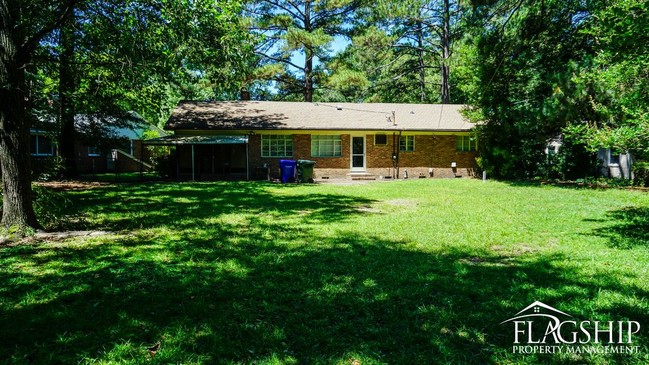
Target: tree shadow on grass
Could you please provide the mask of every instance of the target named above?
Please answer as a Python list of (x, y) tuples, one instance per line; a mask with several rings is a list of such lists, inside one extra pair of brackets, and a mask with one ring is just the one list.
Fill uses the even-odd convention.
[(602, 220), (611, 224), (594, 230), (593, 234), (599, 236), (607, 238), (611, 247), (622, 249), (630, 249), (638, 247), (649, 247), (649, 209), (642, 207), (626, 207), (621, 209), (611, 211), (607, 213), (607, 220)]
[[(61, 226), (69, 230), (98, 229), (117, 231), (165, 226), (180, 229), (196, 226), (202, 222), (206, 224), (218, 217), (232, 213), (257, 214), (274, 214), (280, 217), (296, 215), (307, 215), (310, 222), (322, 223), (342, 220), (375, 202), (375, 200), (343, 195), (311, 193), (307, 191), (302, 195), (282, 194), (284, 190), (289, 191), (296, 186), (281, 185), (258, 182), (214, 182), (212, 183), (152, 183), (144, 190), (141, 185), (115, 185), (107, 188), (90, 190), (78, 193), (74, 204), (68, 211), (68, 216), (63, 218)], [(101, 220), (86, 219), (97, 215), (103, 215)]]
[[(427, 253), (411, 249), (407, 242), (341, 231), (329, 237), (315, 237), (319, 243), (298, 248), (272, 244), (259, 247), (253, 232), (244, 243), (234, 239), (234, 234), (200, 240), (179, 240), (163, 244), (152, 240), (138, 243), (152, 253), (167, 257), (145, 260), (118, 244), (97, 244), (80, 247), (17, 247), (0, 251), (5, 270), (0, 278), (2, 301), (0, 316), (0, 357), (16, 364), (38, 364), (75, 363), (85, 360), (119, 360), (137, 364), (178, 363), (252, 363), (256, 362), (317, 363), (349, 362), (402, 364), (423, 363), (547, 363), (588, 362), (588, 358), (547, 356), (511, 357), (512, 327), (498, 324), (535, 300), (575, 309), (582, 307), (603, 290), (625, 295), (648, 296), (648, 292), (619, 284), (607, 276), (593, 276), (583, 279), (573, 270), (555, 265), (566, 257), (544, 256), (519, 261), (515, 258), (486, 255), (479, 257), (458, 250), (441, 253)], [(623, 317), (647, 323), (649, 314), (622, 303), (609, 306), (601, 319), (619, 320)], [(152, 359), (144, 348), (160, 340), (162, 349)], [(570, 313), (587, 320), (590, 312)], [(33, 266), (42, 270), (27, 270)]]
[[(267, 184), (212, 183), (167, 185), (153, 183), (149, 188), (121, 186), (108, 188), (102, 192), (81, 192), (74, 197), (76, 214), (101, 214), (103, 219), (87, 223), (89, 227), (135, 231), (116, 240), (100, 239), (79, 244), (31, 245), (0, 248), (0, 358), (16, 364), (50, 364), (109, 361), (139, 364), (198, 363), (380, 363), (401, 364), (424, 363), (480, 364), (491, 363), (589, 363), (591, 358), (542, 355), (523, 357), (511, 354), (513, 327), (498, 324), (537, 299), (583, 319), (613, 320), (630, 319), (648, 324), (649, 315), (640, 307), (623, 300), (609, 302), (605, 309), (593, 312), (589, 303), (603, 291), (615, 298), (648, 297), (649, 292), (604, 274), (584, 275), (563, 255), (507, 256), (458, 248), (427, 252), (401, 239), (347, 231), (323, 232), (315, 227), (328, 222), (344, 221), (365, 212), (361, 209), (375, 201), (337, 194), (282, 194), (290, 190)], [(166, 227), (175, 232), (171, 237), (137, 231), (136, 227)], [(245, 217), (211, 224), (211, 220), (234, 212), (245, 212)], [(162, 347), (153, 359), (145, 348), (159, 341)], [(633, 363), (639, 358), (612, 357), (612, 362)], [(638, 343), (647, 350), (646, 336)]]

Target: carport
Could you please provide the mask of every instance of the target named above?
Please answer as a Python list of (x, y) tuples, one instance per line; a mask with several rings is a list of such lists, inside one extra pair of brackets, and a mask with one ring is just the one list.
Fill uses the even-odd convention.
[(143, 141), (145, 145), (158, 146), (176, 146), (176, 172), (178, 177), (190, 173), (191, 179), (196, 180), (197, 176), (203, 178), (216, 178), (220, 176), (227, 178), (232, 178), (236, 177), (250, 179), (248, 141), (248, 135), (216, 135), (194, 136), (171, 135)]

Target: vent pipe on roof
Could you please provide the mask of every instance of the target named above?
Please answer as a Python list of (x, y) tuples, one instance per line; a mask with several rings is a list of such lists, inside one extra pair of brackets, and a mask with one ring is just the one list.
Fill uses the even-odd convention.
[(336, 109), (338, 110), (342, 110), (342, 107), (340, 105), (336, 105)]

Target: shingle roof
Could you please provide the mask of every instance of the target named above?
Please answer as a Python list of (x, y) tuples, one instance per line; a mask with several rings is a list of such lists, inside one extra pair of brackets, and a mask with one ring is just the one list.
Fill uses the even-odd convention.
[[(173, 130), (271, 130), (277, 129), (292, 130), (383, 130), (387, 131), (398, 130), (427, 131), (468, 131), (474, 126), (459, 113), (464, 105), (444, 104), (436, 104), (324, 103), (250, 101), (230, 101), (226, 102), (183, 102), (177, 106), (164, 129)], [(391, 122), (393, 111), (396, 118), (396, 126)]]

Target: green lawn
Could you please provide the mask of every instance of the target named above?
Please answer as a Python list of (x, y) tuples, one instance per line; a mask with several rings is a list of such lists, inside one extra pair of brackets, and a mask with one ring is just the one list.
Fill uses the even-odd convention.
[[(507, 183), (436, 179), (386, 182), (347, 186), (326, 185), (290, 186), (253, 182), (119, 184), (66, 192), (69, 214), (59, 225), (68, 229), (109, 231), (109, 235), (0, 248), (0, 359), (14, 364), (314, 364), (432, 364), (649, 363), (649, 194), (617, 190), (596, 190)], [(583, 320), (636, 320), (644, 326), (636, 339), (640, 355), (512, 355), (513, 326), (498, 324), (537, 299)], [(158, 341), (162, 345), (154, 358), (146, 349)]]

